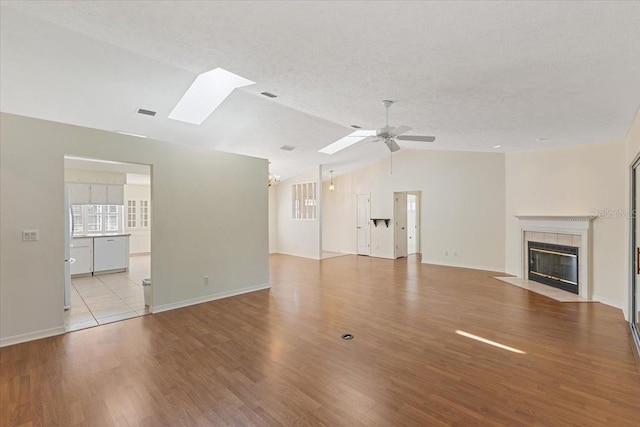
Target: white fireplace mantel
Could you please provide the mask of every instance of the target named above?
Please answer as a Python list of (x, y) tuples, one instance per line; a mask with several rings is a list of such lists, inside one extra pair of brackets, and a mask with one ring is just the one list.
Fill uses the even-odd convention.
[(527, 259), (528, 253), (525, 235), (526, 232), (538, 233), (546, 233), (565, 234), (580, 237), (580, 263), (583, 264), (579, 272), (579, 297), (590, 300), (592, 296), (591, 272), (592, 268), (591, 258), (592, 250), (591, 235), (592, 221), (597, 217), (590, 215), (570, 215), (564, 216), (542, 215), (515, 215), (519, 219), (521, 242), (520, 270), (522, 279), (527, 279)]

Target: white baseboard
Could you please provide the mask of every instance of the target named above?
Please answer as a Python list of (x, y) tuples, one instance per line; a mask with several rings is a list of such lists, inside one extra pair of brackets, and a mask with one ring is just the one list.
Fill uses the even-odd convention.
[(207, 302), (243, 294), (271, 288), (269, 283), (258, 285), (214, 294), (177, 302), (155, 306), (151, 308), (151, 313), (158, 313), (171, 310)]
[(57, 327), (18, 335), (2, 338), (0, 340), (0, 347), (3, 347), (21, 343), (49, 337), (64, 334), (66, 329), (63, 327)]
[(130, 253), (129, 256), (131, 257), (146, 256), (150, 256), (151, 254), (151, 252), (140, 252), (136, 253)]
[(293, 256), (303, 258), (317, 260), (318, 260), (322, 259), (316, 256), (311, 256), (303, 254), (292, 253), (282, 252), (279, 251), (279, 252), (270, 253), (270, 255), (273, 254), (278, 254), (282, 255)]
[(473, 265), (453, 264), (449, 263), (445, 263), (438, 261), (427, 260), (423, 259), (422, 262), (424, 264), (430, 264), (442, 266), (462, 268), (494, 272), (504, 273), (504, 267), (490, 267)]
[(628, 320), (627, 317), (626, 308), (626, 304), (622, 302), (616, 301), (606, 298), (601, 297), (597, 295), (593, 295), (592, 298), (593, 299), (607, 305), (621, 310), (626, 320)]

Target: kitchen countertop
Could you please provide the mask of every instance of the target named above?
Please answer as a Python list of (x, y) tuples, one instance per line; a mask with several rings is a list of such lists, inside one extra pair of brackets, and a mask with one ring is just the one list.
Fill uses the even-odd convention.
[(132, 234), (128, 233), (88, 233), (86, 234), (77, 234), (73, 235), (73, 238), (92, 238), (111, 237), (129, 236)]

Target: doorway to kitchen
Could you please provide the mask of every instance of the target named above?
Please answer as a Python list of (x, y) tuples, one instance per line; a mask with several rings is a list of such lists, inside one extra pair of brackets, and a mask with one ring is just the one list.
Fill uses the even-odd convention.
[(69, 212), (67, 230), (68, 249), (65, 264), (69, 263), (65, 277), (65, 301), (64, 324), (67, 332), (83, 329), (143, 315), (150, 313), (151, 293), (150, 278), (151, 248), (151, 167), (147, 165), (65, 156), (64, 165), (66, 208)]
[(418, 191), (407, 191), (403, 192), (394, 192), (394, 257), (399, 258), (414, 254), (421, 253), (420, 244), (420, 197), (421, 193)]

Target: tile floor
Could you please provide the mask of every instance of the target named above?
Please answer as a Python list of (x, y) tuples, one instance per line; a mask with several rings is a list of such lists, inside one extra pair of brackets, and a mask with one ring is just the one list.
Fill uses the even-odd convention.
[(113, 322), (139, 316), (150, 313), (148, 309), (144, 304), (143, 288), (141, 284), (143, 278), (150, 277), (150, 255), (130, 257), (130, 269), (126, 272), (73, 278), (71, 292), (71, 307), (64, 312), (65, 330), (68, 332)]
[(516, 277), (494, 277), (494, 278), (518, 287), (520, 287), (545, 296), (560, 302), (599, 302), (595, 300), (588, 300), (577, 295), (566, 291), (533, 281)]

